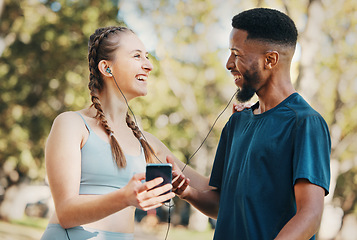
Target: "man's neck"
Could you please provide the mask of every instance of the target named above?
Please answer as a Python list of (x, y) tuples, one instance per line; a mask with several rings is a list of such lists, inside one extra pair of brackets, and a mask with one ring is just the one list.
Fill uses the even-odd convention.
[(265, 112), (275, 107), (283, 101), (292, 94), (296, 92), (292, 85), (290, 83), (290, 87), (289, 85), (284, 86), (280, 85), (281, 87), (277, 88), (273, 88), (265, 92), (257, 92), (257, 94), (259, 101), (259, 106), (254, 112), (254, 114), (260, 114)]

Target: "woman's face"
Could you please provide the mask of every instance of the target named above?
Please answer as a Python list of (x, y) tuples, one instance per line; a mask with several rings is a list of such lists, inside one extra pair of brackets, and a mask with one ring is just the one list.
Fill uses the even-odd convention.
[(153, 68), (153, 66), (148, 58), (148, 53), (145, 48), (143, 44), (138, 37), (134, 34), (130, 32), (126, 32), (121, 34), (119, 38), (120, 42), (119, 46), (115, 53), (115, 57), (110, 68), (115, 79), (121, 90), (124, 94), (126, 98), (131, 99), (135, 97), (141, 96), (145, 96), (147, 93), (147, 82), (149, 74)]

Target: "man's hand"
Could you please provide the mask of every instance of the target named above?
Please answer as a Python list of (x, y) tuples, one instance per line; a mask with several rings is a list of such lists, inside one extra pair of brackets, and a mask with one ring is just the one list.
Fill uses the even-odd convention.
[(176, 164), (171, 156), (167, 156), (166, 159), (167, 163), (171, 163), (172, 165), (172, 179), (173, 177), (172, 183), (172, 187), (173, 185), (172, 191), (181, 198), (184, 198), (187, 193), (188, 190), (186, 190), (189, 187), (190, 179), (185, 177), (181, 170)]
[[(172, 164), (173, 169), (172, 173), (173, 177), (172, 187), (173, 186), (172, 191), (178, 196), (182, 199), (186, 201), (196, 208), (204, 214), (212, 218), (217, 218), (219, 207), (220, 194), (214, 188), (210, 187), (208, 183), (209, 179), (205, 177), (199, 175), (195, 175), (188, 171), (189, 169), (186, 170), (188, 174), (191, 173), (191, 177), (193, 180), (190, 186), (190, 179), (186, 177), (178, 166), (174, 161), (173, 157), (167, 155), (166, 160), (167, 162)], [(193, 186), (196, 184), (197, 188)]]

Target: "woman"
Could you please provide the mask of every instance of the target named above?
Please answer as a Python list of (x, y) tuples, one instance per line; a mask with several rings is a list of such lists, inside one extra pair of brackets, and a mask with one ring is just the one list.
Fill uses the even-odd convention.
[[(172, 188), (171, 184), (152, 189), (163, 181), (161, 177), (144, 183), (145, 175), (145, 167), (147, 162), (165, 161), (166, 156), (171, 154), (165, 145), (152, 135), (146, 132), (141, 132), (129, 115), (127, 101), (139, 96), (146, 96), (148, 75), (152, 71), (153, 66), (148, 59), (148, 54), (143, 44), (131, 30), (123, 27), (98, 28), (90, 38), (88, 58), (89, 62), (90, 78), (89, 86), (92, 103), (91, 107), (75, 112), (66, 112), (59, 115), (54, 122), (46, 146), (45, 156), (47, 173), (56, 211), (50, 219), (42, 239), (133, 239), (135, 207), (146, 211), (161, 206), (163, 202), (175, 196), (174, 192), (163, 194)], [(200, 178), (198, 185), (207, 186), (206, 179), (188, 169), (189, 176)], [(175, 159), (176, 164), (182, 166), (181, 162)]]

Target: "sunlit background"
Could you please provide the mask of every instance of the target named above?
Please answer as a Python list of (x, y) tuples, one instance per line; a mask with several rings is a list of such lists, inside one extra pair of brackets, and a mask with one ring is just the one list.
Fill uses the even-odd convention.
[[(209, 175), (221, 130), (231, 114), (231, 104), (218, 120), (207, 140), (193, 158), (192, 155), (206, 136), (217, 117), (223, 110), (236, 90), (233, 79), (224, 67), (229, 53), (228, 42), (232, 17), (241, 11), (257, 6), (275, 8), (287, 13), (296, 23), (299, 33), (298, 45), (291, 70), (294, 84), (299, 93), (323, 116), (329, 125), (332, 143), (331, 163), (332, 171), (330, 193), (325, 199), (325, 209), (318, 240), (342, 240), (357, 239), (357, 82), (357, 4), (355, 0), (255, 0), (95, 0), (0, 0), (0, 223), (0, 239), (39, 239), (47, 223), (48, 216), (54, 209), (46, 179), (44, 160), (44, 146), (54, 118), (63, 111), (74, 111), (89, 106), (87, 47), (88, 38), (97, 27), (116, 25), (128, 26), (140, 37), (149, 52), (154, 69), (149, 79), (149, 92), (147, 96), (133, 100), (130, 104), (143, 129), (152, 133), (165, 143), (181, 161), (187, 162), (203, 174)], [(211, 239), (215, 221), (204, 216), (175, 197), (171, 218), (171, 228), (168, 239)], [(138, 211), (137, 216), (138, 229), (157, 239), (164, 239), (167, 223), (167, 208), (161, 208), (149, 216), (156, 216), (150, 220), (147, 213)], [(29, 236), (16, 234), (25, 226)]]

